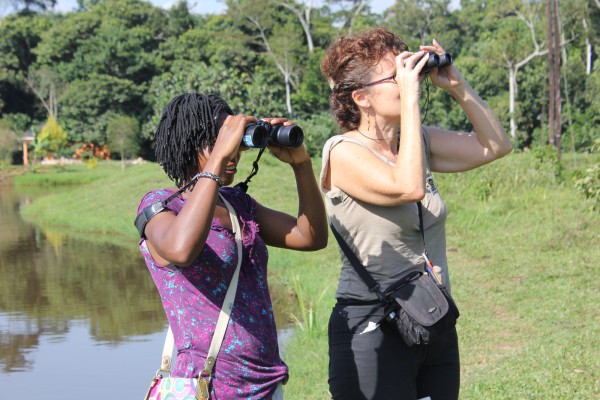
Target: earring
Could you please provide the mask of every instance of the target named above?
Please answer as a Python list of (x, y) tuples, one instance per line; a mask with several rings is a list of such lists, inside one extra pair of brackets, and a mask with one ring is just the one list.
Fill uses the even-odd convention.
[(366, 111), (367, 117), (367, 125), (368, 123), (367, 131), (370, 131), (370, 123), (371, 125), (370, 116), (369, 110)]

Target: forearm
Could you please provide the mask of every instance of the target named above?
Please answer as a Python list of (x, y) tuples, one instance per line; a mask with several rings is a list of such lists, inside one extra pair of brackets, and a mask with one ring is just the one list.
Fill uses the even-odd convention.
[(402, 117), (400, 127), (400, 142), (394, 174), (398, 183), (403, 187), (402, 192), (408, 195), (420, 199), (424, 193), (425, 159), (424, 145), (422, 136), (419, 104), (418, 99), (409, 100), (402, 100)]
[[(214, 180), (207, 178), (199, 178), (196, 182), (192, 191), (190, 192), (185, 205), (165, 233), (165, 239), (169, 244), (170, 252), (174, 253), (171, 257), (176, 258), (180, 265), (186, 265), (192, 262), (200, 253), (205, 243), (211, 228), (216, 205), (219, 186)], [(220, 176), (223, 168), (222, 163), (213, 163), (209, 162), (205, 167), (205, 172), (210, 172)]]
[(296, 231), (306, 242), (308, 246), (307, 250), (324, 248), (327, 243), (328, 233), (326, 213), (322, 198), (314, 173), (311, 160), (309, 159), (301, 164), (292, 165), (296, 181), (298, 196), (298, 214), (297, 218)]
[(501, 157), (510, 152), (513, 147), (506, 132), (496, 115), (487, 104), (467, 82), (463, 80), (462, 84), (449, 91), (451, 95), (455, 98), (460, 105), (473, 126), (476, 137), (479, 143), (493, 154), (497, 158)]

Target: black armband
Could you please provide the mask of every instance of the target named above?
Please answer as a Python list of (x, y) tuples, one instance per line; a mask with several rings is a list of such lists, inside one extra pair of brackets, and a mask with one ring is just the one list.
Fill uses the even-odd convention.
[(134, 224), (138, 231), (142, 238), (144, 234), (145, 227), (150, 220), (156, 215), (164, 210), (165, 206), (162, 201), (160, 202), (156, 202), (144, 208), (137, 216), (134, 222)]

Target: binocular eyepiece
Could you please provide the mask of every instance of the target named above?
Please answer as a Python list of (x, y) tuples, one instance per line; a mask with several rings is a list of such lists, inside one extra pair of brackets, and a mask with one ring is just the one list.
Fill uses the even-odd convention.
[(423, 57), (429, 57), (429, 58), (426, 64), (423, 68), (421, 72), (425, 74), (429, 72), (434, 68), (441, 68), (448, 65), (452, 64), (453, 60), (451, 54), (446, 53), (439, 55), (433, 52), (429, 52)]
[(252, 148), (263, 148), (270, 144), (282, 147), (289, 147), (294, 148), (298, 147), (303, 143), (304, 137), (302, 129), (296, 125), (286, 126), (279, 124), (272, 125), (266, 121), (258, 120), (257, 122), (246, 125), (244, 134), (242, 138), (242, 144)]

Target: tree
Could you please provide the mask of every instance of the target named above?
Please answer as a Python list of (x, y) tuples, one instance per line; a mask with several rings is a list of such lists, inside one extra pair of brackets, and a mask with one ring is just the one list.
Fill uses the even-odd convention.
[(32, 71), (26, 79), (26, 84), (36, 96), (45, 108), (48, 116), (55, 119), (58, 118), (58, 113), (57, 90), (61, 90), (63, 86), (59, 80), (57, 74), (47, 68), (43, 68), (36, 71)]
[[(387, 10), (385, 17), (386, 24), (401, 34), (411, 49), (418, 49), (419, 45), (431, 43), (431, 39), (434, 37), (440, 40), (443, 45), (450, 46), (446, 41), (449, 30), (442, 29), (447, 25), (447, 21), (452, 19), (449, 15), (449, 0), (397, 0), (394, 5)], [(440, 33), (443, 37), (434, 36), (436, 33)]]
[(51, 16), (28, 15), (11, 15), (3, 19), (0, 26), (0, 113), (4, 114), (17, 113), (23, 113), (35, 118), (44, 118), (44, 114), (27, 86), (25, 81), (30, 69), (36, 62), (36, 55), (34, 50), (42, 40), (43, 32), (51, 27), (54, 20)]
[(49, 115), (47, 121), (40, 133), (36, 138), (35, 143), (35, 149), (36, 153), (46, 156), (56, 156), (59, 151), (64, 147), (67, 141), (67, 134), (55, 118)]
[(287, 0), (280, 0), (275, 2), (286, 8), (296, 15), (304, 31), (307, 42), (308, 50), (311, 55), (314, 51), (314, 45), (311, 30), (311, 15), (313, 7), (314, 0), (302, 1), (298, 5), (295, 1)]
[[(543, 13), (543, 6), (534, 2), (522, 2), (518, 0), (496, 0), (485, 4), (479, 10), (485, 14), (478, 29), (483, 33), (479, 37), (475, 38), (477, 45), (470, 50), (481, 59), (508, 70), (508, 89), (510, 133), (513, 139), (517, 139), (517, 122), (518, 117), (516, 105), (518, 92), (517, 79), (519, 70), (536, 58), (545, 55), (547, 51), (544, 42), (540, 43), (538, 38), (543, 36), (543, 25), (539, 22)], [(464, 17), (468, 18), (471, 8), (466, 8)]]
[(44, 11), (52, 9), (56, 4), (56, 0), (0, 0), (0, 4), (5, 3), (9, 3), (16, 10), (18, 10), (18, 13), (24, 15), (32, 14), (36, 10)]
[(121, 115), (115, 117), (108, 123), (107, 130), (107, 140), (109, 148), (114, 152), (116, 150), (119, 154), (121, 162), (121, 168), (125, 169), (125, 159), (135, 157), (139, 151), (138, 139), (140, 131), (140, 128), (138, 120), (132, 117)]
[(229, 2), (230, 11), (245, 16), (249, 28), (268, 57), (273, 63), (283, 78), (285, 87), (285, 103), (287, 107), (288, 116), (293, 117), (293, 108), (291, 102), (291, 92), (292, 86), (297, 86), (300, 73), (300, 65), (298, 55), (302, 46), (301, 36), (296, 25), (288, 15), (277, 10), (266, 7), (271, 0), (261, 0), (260, 5), (255, 1), (240, 0)]
[(69, 138), (71, 142), (84, 142), (93, 143), (100, 146), (106, 144), (106, 127), (115, 114), (141, 115), (145, 109), (143, 98), (146, 89), (129, 80), (117, 78), (112, 76), (92, 73), (85, 79), (73, 81), (67, 87), (61, 97), (61, 118), (70, 134)]
[(12, 129), (11, 124), (4, 120), (0, 120), (0, 165), (4, 164), (9, 162), (12, 155), (18, 149), (18, 145), (17, 136), (16, 132)]
[(550, 138), (549, 142), (557, 148), (558, 159), (560, 162), (561, 152), (561, 99), (560, 82), (561, 78), (560, 73), (560, 40), (561, 34), (560, 30), (558, 0), (546, 0), (547, 27), (548, 55), (549, 87), (549, 130)]
[(179, 0), (176, 4), (172, 6), (168, 13), (169, 15), (167, 26), (167, 32), (168, 36), (177, 37), (193, 28), (195, 24), (195, 20), (190, 12), (187, 0)]

